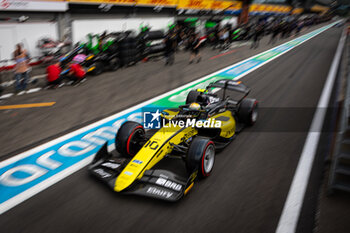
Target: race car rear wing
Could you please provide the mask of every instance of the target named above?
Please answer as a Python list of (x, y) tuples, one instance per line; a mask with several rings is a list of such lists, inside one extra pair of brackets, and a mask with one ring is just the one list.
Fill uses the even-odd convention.
[(235, 92), (241, 93), (243, 94), (236, 102), (235, 100), (235, 104), (239, 104), (243, 98), (244, 99), (250, 92), (250, 88), (249, 88), (246, 86), (240, 81), (236, 81), (229, 79), (222, 79), (210, 84), (207, 86), (207, 90), (209, 90), (211, 88), (218, 88), (223, 89), (223, 94), (222, 99), (225, 100), (226, 98), (226, 90), (234, 91)]
[(207, 88), (207, 89), (212, 88), (221, 88), (225, 90), (226, 89), (228, 90), (240, 92), (245, 94), (248, 95), (251, 89), (246, 86), (240, 81), (234, 81), (230, 79), (222, 79), (208, 85)]

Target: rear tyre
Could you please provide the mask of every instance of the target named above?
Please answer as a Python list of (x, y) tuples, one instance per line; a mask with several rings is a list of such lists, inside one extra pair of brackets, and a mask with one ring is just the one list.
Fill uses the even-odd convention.
[(201, 137), (195, 137), (191, 143), (186, 157), (186, 166), (189, 173), (196, 171), (194, 170), (198, 170), (198, 175), (201, 179), (202, 178), (208, 177), (211, 173), (214, 166), (215, 158), (215, 146), (213, 142), (207, 138)]
[(111, 71), (115, 71), (119, 69), (121, 65), (120, 59), (116, 57), (115, 57), (111, 59), (109, 63), (110, 69)]
[(136, 122), (128, 121), (122, 125), (118, 131), (116, 136), (115, 141), (116, 150), (121, 154), (127, 157), (133, 157), (140, 150), (142, 146), (142, 142), (144, 141), (145, 131), (142, 125)]
[(198, 98), (200, 95), (200, 93), (194, 90), (191, 90), (188, 94), (186, 100), (186, 104), (190, 104), (194, 102), (197, 102)]
[(258, 116), (258, 103), (255, 99), (251, 99), (248, 98), (244, 99), (243, 99), (240, 105), (238, 112), (238, 116), (240, 121), (249, 126), (250, 126), (254, 125), (257, 120)]

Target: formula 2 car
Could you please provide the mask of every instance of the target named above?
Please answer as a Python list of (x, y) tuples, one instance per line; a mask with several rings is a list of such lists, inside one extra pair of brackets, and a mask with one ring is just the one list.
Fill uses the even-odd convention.
[(222, 149), (230, 143), (238, 132), (246, 126), (251, 126), (256, 122), (258, 114), (257, 107), (257, 100), (246, 98), (251, 90), (240, 82), (223, 79), (209, 85), (206, 89), (189, 91), (186, 103), (178, 108), (165, 110), (161, 113), (162, 125), (159, 129), (151, 129), (146, 131), (142, 125), (136, 122), (128, 121), (122, 124), (117, 133), (115, 140), (116, 151), (107, 152), (107, 142), (96, 155), (89, 167), (90, 173), (105, 183), (116, 192), (146, 196), (169, 201), (176, 201), (188, 193), (198, 178), (204, 178), (209, 176), (213, 169), (216, 151)]

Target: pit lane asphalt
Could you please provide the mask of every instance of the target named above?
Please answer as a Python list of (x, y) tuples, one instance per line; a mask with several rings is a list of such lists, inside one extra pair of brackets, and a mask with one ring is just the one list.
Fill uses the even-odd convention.
[[(242, 132), (230, 146), (218, 154), (212, 175), (207, 179), (197, 183), (188, 195), (178, 203), (167, 203), (145, 198), (117, 195), (87, 175), (87, 171), (83, 169), (0, 216), (0, 226), (7, 232), (172, 232), (273, 232), (277, 225), (307, 133), (307, 129), (284, 132), (272, 130), (278, 122), (279, 128), (300, 129), (297, 118), (306, 125), (310, 125), (313, 114), (304, 114), (299, 111), (288, 121), (281, 121), (280, 115), (270, 111), (263, 111), (256, 126)], [(202, 62), (190, 66), (185, 59), (180, 60), (172, 67), (163, 68), (163, 63), (146, 63), (114, 73), (104, 75), (75, 88), (64, 88), (45, 95), (36, 92), (30, 96), (19, 96), (9, 100), (6, 104), (22, 101), (29, 102), (46, 102), (59, 100), (54, 107), (45, 109), (9, 111), (0, 115), (7, 125), (16, 125), (17, 131), (1, 136), (1, 154), (12, 151), (15, 145), (25, 146), (42, 139), (44, 135), (51, 136), (60, 131), (64, 131), (93, 119), (122, 109), (207, 74), (267, 49), (266, 45), (257, 50), (238, 49), (235, 53), (212, 60), (207, 59), (213, 54), (207, 53)], [(243, 78), (243, 82), (252, 88), (251, 96), (260, 100), (260, 107), (316, 107), (325, 80), (336, 49), (341, 29), (331, 28)], [(157, 64), (159, 72), (154, 68)]]

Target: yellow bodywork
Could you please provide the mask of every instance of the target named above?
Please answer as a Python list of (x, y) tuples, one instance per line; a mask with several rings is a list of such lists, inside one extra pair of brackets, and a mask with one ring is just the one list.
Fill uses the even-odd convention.
[[(168, 154), (172, 152), (174, 144), (177, 145), (198, 134), (197, 129), (193, 127), (181, 128), (182, 127), (172, 125), (169, 123), (165, 125), (152, 136), (132, 159), (116, 179), (114, 187), (114, 191), (120, 192), (128, 187), (136, 180), (141, 178), (146, 170), (150, 169), (166, 156)], [(228, 110), (210, 117), (216, 121), (221, 120), (220, 136), (224, 138), (231, 138), (235, 133), (236, 125), (234, 117), (232, 115), (231, 111)], [(179, 112), (178, 111), (166, 110), (167, 115), (161, 116), (170, 120)]]
[(225, 111), (217, 114), (210, 118), (217, 120), (217, 119), (221, 121), (221, 129), (220, 136), (224, 138), (230, 138), (235, 134), (236, 128), (236, 122), (233, 116), (232, 115), (231, 111), (227, 110)]
[(93, 70), (97, 67), (94, 66), (90, 68), (86, 71), (89, 72), (93, 71)]
[(90, 56), (85, 59), (87, 60), (91, 60), (94, 56), (95, 55), (90, 55)]
[(119, 192), (130, 186), (136, 179), (140, 179), (145, 171), (152, 168), (156, 164), (172, 151), (173, 147), (172, 144), (177, 145), (193, 136), (197, 134), (197, 129), (190, 127), (186, 128), (182, 128), (178, 126), (174, 127), (169, 124), (164, 126), (151, 137), (148, 141), (133, 158), (120, 174), (116, 180), (114, 188), (115, 191)]
[(177, 109), (172, 109), (174, 110), (168, 109), (167, 109), (163, 111), (161, 115), (164, 118), (168, 120), (170, 120), (176, 116), (179, 112), (179, 110)]

